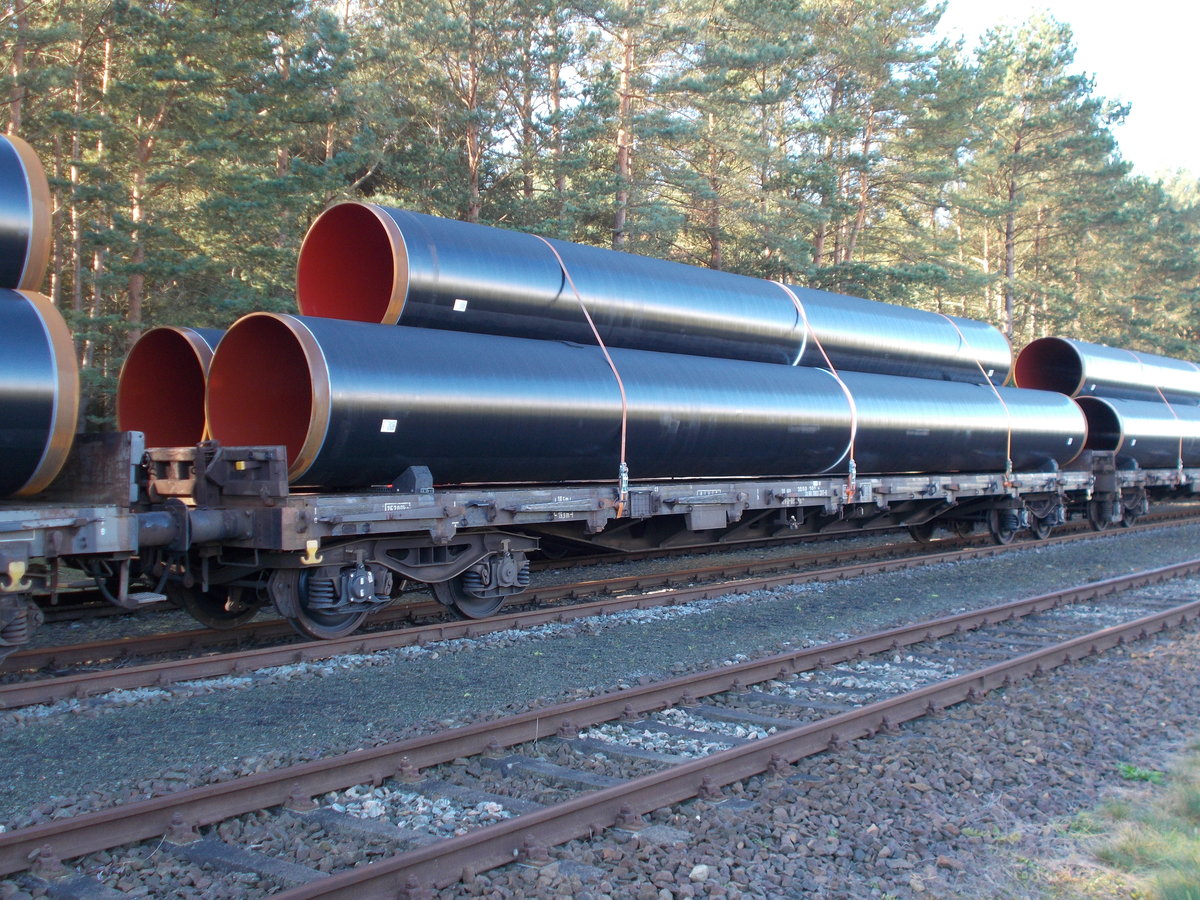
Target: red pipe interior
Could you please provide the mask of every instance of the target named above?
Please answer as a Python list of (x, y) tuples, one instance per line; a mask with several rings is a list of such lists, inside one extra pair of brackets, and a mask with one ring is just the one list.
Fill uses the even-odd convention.
[(390, 306), (395, 276), (396, 260), (387, 227), (369, 207), (356, 203), (344, 203), (332, 207), (319, 216), (306, 235), (299, 254), (297, 281), (297, 299), (300, 312), (305, 315), (378, 323), (383, 322)]
[(207, 409), (212, 438), (228, 446), (286, 445), (290, 467), (304, 445), (309, 429), (313, 403), (310, 370), (300, 341), (282, 321), (273, 317), (256, 315), (239, 321), (224, 336), (213, 359), (210, 371)]
[(180, 332), (170, 329), (153, 329), (145, 334), (132, 348), (120, 373), (117, 396), (117, 416), (119, 429), (145, 432), (147, 447), (192, 446), (204, 439), (205, 366), (188, 340)]
[(1014, 378), (1019, 387), (1054, 391), (1070, 395), (1079, 389), (1082, 378), (1082, 363), (1075, 349), (1067, 342), (1054, 338), (1040, 338), (1027, 345), (1016, 358)]

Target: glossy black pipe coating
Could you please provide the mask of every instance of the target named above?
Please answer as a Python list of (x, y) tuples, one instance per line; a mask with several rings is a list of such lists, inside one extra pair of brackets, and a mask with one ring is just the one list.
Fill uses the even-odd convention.
[(800, 365), (826, 366), (821, 347), (839, 371), (843, 370), (939, 380), (1002, 385), (1011, 371), (1012, 353), (1009, 342), (997, 328), (980, 321), (792, 285), (791, 289), (803, 305), (811, 336), (799, 361)]
[(72, 338), (60, 313), (46, 297), (31, 291), (0, 289), (0, 497), (33, 495), (44, 490), (61, 470), (73, 442), (79, 406), (79, 376)]
[(0, 288), (35, 290), (41, 285), (49, 259), (51, 239), (51, 205), (49, 187), (43, 168), (36, 154), (28, 144), (18, 137), (0, 135)]
[(1115, 451), (1120, 462), (1136, 462), (1140, 468), (1169, 468), (1200, 465), (1200, 406), (1165, 403), (1161, 400), (1154, 401), (1093, 397), (1079, 397), (1076, 401), (1084, 412), (1088, 423), (1087, 449)]
[(214, 351), (225, 331), (217, 329), (162, 326), (146, 331), (130, 350), (120, 371), (117, 393), (117, 417), (119, 429), (144, 432), (147, 447), (187, 446), (197, 444), (206, 438), (204, 400), (209, 367)]
[[(598, 347), (587, 345), (363, 324), (329, 319), (257, 313), (235, 322), (217, 349), (210, 372), (207, 414), (213, 438), (229, 445), (286, 444), (292, 481), (329, 488), (388, 483), (412, 465), (427, 465), (441, 483), (616, 480), (620, 458), (621, 399), (615, 379)], [(842, 387), (825, 371), (624, 350), (613, 351), (628, 394), (628, 464), (636, 477), (709, 476), (822, 471), (839, 461), (850, 439), (850, 418)]]
[(984, 323), (732, 274), (359, 202), (332, 205), (314, 223), (302, 243), (297, 274), (298, 306), (302, 314), (362, 321), (595, 344), (595, 339), (563, 270), (567, 270), (607, 346), (784, 364), (825, 365), (818, 340), (836, 368), (961, 381), (1003, 383), (1011, 367), (1011, 349), (1000, 331)]
[(1005, 469), (1008, 452), (1015, 471), (1044, 471), (1067, 464), (1083, 450), (1087, 432), (1085, 418), (1073, 401), (1058, 393), (974, 384), (937, 382), (847, 371), (841, 376), (854, 397), (857, 415), (856, 462), (859, 473), (998, 471)]
[[(320, 318), (256, 313), (237, 321), (222, 340), (211, 365), (207, 407), (212, 438), (231, 445), (286, 444), (292, 481), (309, 487), (346, 488), (389, 482), (411, 465), (428, 465), (440, 483), (616, 480), (620, 453), (621, 400), (616, 381), (599, 348), (589, 345), (372, 325)], [(611, 353), (628, 395), (628, 463), (634, 479), (802, 475), (846, 471), (853, 433), (859, 472), (1002, 470), (1007, 456), (1007, 419), (997, 395), (988, 386), (861, 374), (844, 376), (849, 391), (825, 370), (615, 348)], [(1083, 415), (1068, 398), (1051, 393), (1000, 389), (1012, 415), (1014, 466), (1025, 469), (1069, 461), (1083, 448)]]
[(1163, 402), (1164, 398), (1172, 404), (1200, 405), (1200, 366), (1192, 362), (1067, 338), (1048, 337), (1035, 340), (1025, 347), (1018, 356), (1015, 368), (1016, 381), (1019, 386), (1060, 392), (1072, 396), (1090, 396)]

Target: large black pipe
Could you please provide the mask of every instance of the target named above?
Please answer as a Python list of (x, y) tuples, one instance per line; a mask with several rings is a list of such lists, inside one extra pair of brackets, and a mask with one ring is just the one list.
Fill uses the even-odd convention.
[(822, 367), (826, 364), (820, 349), (824, 348), (834, 366), (841, 370), (986, 384), (1003, 384), (1010, 373), (1012, 361), (1011, 345), (997, 328), (979, 321), (807, 288), (791, 287), (803, 306), (813, 339), (808, 340), (799, 364)]
[(117, 393), (117, 420), (119, 429), (144, 432), (147, 447), (185, 446), (197, 444), (206, 437), (204, 402), (208, 372), (213, 354), (224, 332), (218, 329), (161, 326), (148, 330), (132, 347), (121, 369)]
[(998, 330), (984, 323), (737, 275), (365, 203), (335, 204), (316, 220), (303, 241), (298, 265), (297, 292), (300, 313), (332, 318), (595, 344), (595, 339), (563, 270), (568, 271), (605, 343), (610, 346), (785, 364), (825, 365), (818, 341), (837, 368), (962, 381), (1003, 383), (1011, 367), (1011, 348)]
[(961, 383), (943, 383), (846, 371), (841, 376), (854, 397), (857, 415), (855, 454), (858, 471), (868, 473), (979, 471), (1003, 470), (1009, 457), (1016, 471), (1042, 471), (1067, 464), (1083, 450), (1087, 432), (1085, 419), (1072, 400), (1057, 393)]
[(51, 243), (51, 204), (48, 183), (42, 166), (36, 154), (28, 144), (18, 137), (0, 135), (0, 288), (34, 290), (40, 287), (48, 263)]
[(1115, 451), (1119, 461), (1136, 462), (1140, 468), (1173, 468), (1180, 464), (1187, 466), (1200, 466), (1200, 406), (1138, 400), (1092, 397), (1079, 397), (1076, 401), (1084, 412), (1088, 423), (1087, 449)]
[(1034, 340), (1019, 353), (1015, 367), (1015, 378), (1019, 386), (1060, 392), (1069, 396), (1091, 396), (1161, 402), (1164, 398), (1173, 404), (1200, 405), (1200, 366), (1193, 362), (1061, 337), (1047, 337)]
[[(377, 326), (328, 319), (257, 313), (236, 322), (217, 349), (210, 372), (208, 416), (213, 437), (226, 445), (285, 444), (292, 481), (322, 487), (352, 487), (390, 481), (411, 465), (427, 465), (440, 482), (541, 482), (616, 479), (620, 460), (621, 398), (613, 375), (598, 348), (576, 344)], [(628, 463), (635, 477), (710, 476), (774, 472), (819, 472), (837, 463), (850, 439), (850, 415), (842, 388), (824, 371), (616, 349), (612, 352), (628, 393)]]
[[(387, 328), (330, 319), (256, 313), (237, 321), (219, 345), (211, 366), (207, 408), (213, 438), (230, 445), (285, 444), (293, 482), (338, 489), (388, 482), (409, 466), (428, 465), (440, 483), (615, 480), (619, 461), (621, 406), (618, 385), (599, 348), (587, 345), (404, 328)], [(852, 432), (859, 472), (1000, 470), (1006, 462), (1008, 429), (1003, 405), (989, 386), (857, 374), (844, 376), (849, 392), (825, 370), (619, 349), (611, 351), (628, 396), (628, 461), (633, 478), (806, 475), (847, 469)], [(1068, 398), (1049, 393), (1001, 389), (1013, 425), (1013, 463), (1020, 470), (1067, 462), (1082, 449), (1084, 416)]]
[(35, 292), (0, 289), (0, 497), (34, 495), (46, 488), (63, 467), (73, 442), (79, 405), (79, 376), (71, 335), (60, 313), (47, 298)]

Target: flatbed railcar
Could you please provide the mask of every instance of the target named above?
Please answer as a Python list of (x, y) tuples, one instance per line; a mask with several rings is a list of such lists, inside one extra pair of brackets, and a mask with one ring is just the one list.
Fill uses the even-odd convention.
[(667, 480), (632, 484), (625, 496), (611, 483), (439, 487), (426, 468), (407, 469), (389, 486), (357, 492), (305, 493), (289, 489), (283, 447), (225, 447), (210, 442), (191, 447), (146, 449), (140, 432), (80, 436), (62, 476), (38, 499), (0, 502), (0, 658), (25, 643), (42, 618), (36, 599), (55, 603), (63, 593), (65, 568), (83, 570), (111, 603), (130, 608), (168, 598), (211, 627), (233, 626), (271, 605), (304, 635), (328, 639), (353, 632), (370, 613), (398, 600), (406, 586), (423, 582), (454, 615), (484, 618), (529, 586), (529, 557), (542, 543), (619, 550), (681, 546), (906, 527), (918, 539), (928, 539), (939, 526), (964, 534), (982, 528), (1003, 544), (1024, 528), (1041, 537), (1072, 516), (1086, 516), (1097, 530), (1114, 523), (1131, 524), (1156, 499), (1200, 496), (1200, 468), (1152, 469), (1118, 467), (1113, 453), (1089, 452), (1063, 471), (962, 473), (709, 480)]

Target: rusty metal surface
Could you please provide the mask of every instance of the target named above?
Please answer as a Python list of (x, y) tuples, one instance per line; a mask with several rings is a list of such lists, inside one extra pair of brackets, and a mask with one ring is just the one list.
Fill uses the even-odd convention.
[[(727, 668), (527, 712), (517, 716), (469, 726), (168, 795), (0, 835), (0, 876), (27, 868), (31, 852), (47, 844), (63, 859), (163, 834), (171, 824), (206, 825), (237, 814), (283, 804), (295, 793), (313, 795), (391, 776), (403, 766), (425, 767), (486, 751), (491, 744), (513, 745), (555, 732), (564, 725), (585, 726), (616, 718), (630, 709), (637, 713), (696, 697), (855, 657), (860, 652), (888, 649), (1057, 606), (1200, 572), (1199, 559), (881, 633), (866, 638), (781, 654)], [(800, 729), (779, 734), (709, 758), (722, 768), (708, 775), (719, 785), (765, 770), (773, 753), (792, 760), (825, 747), (833, 740), (849, 740), (885, 727), (885, 715), (893, 725), (919, 715), (928, 705), (945, 706), (1015, 678), (1116, 643), (1122, 636), (1146, 632), (1195, 614), (1200, 601), (1119, 626), (962, 677)], [(369, 896), (383, 890), (394, 891), (411, 873), (443, 885), (459, 877), (465, 856), (452, 863), (432, 852), (420, 851), (324, 880), (322, 886), (351, 892), (340, 896)], [(597, 822), (610, 825), (618, 809), (631, 801), (615, 787), (567, 805), (564, 821), (526, 819), (566, 840)], [(662, 784), (640, 783), (652, 808), (693, 795), (703, 772), (699, 760), (664, 777)], [(472, 840), (457, 839), (441, 847), (468, 854), (477, 870), (501, 848), (507, 848), (503, 861), (511, 860), (515, 832), (481, 830)], [(377, 887), (364, 887), (364, 881), (378, 875)], [(288, 894), (294, 900), (310, 894)]]

